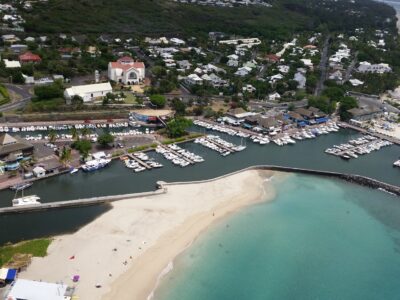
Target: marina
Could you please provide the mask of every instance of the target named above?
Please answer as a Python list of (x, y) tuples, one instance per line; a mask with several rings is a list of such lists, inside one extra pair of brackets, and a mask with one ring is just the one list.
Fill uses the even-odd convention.
[(160, 154), (164, 156), (164, 158), (170, 161), (175, 165), (180, 165), (178, 166), (184, 167), (205, 161), (202, 157), (186, 150), (175, 144), (172, 144), (167, 146), (162, 145), (158, 145), (155, 151)]
[[(199, 155), (204, 159), (203, 163), (194, 164), (191, 168), (182, 168), (177, 172), (172, 164), (170, 165), (163, 162), (164, 156), (156, 151), (146, 152), (150, 159), (161, 162), (165, 167), (154, 169), (150, 172), (142, 172), (133, 174), (132, 170), (127, 168), (119, 162), (113, 161), (107, 167), (92, 173), (78, 172), (72, 175), (54, 176), (44, 179), (36, 180), (29, 193), (40, 196), (42, 204), (73, 200), (74, 199), (144, 192), (153, 190), (157, 180), (172, 182), (194, 180), (202, 180), (219, 176), (254, 165), (262, 164), (301, 168), (312, 168), (318, 170), (362, 175), (395, 185), (399, 183), (399, 168), (393, 168), (393, 163), (399, 156), (399, 147), (394, 145), (375, 151), (368, 156), (364, 156), (350, 162), (339, 160), (334, 156), (324, 154), (324, 149), (336, 144), (341, 144), (364, 135), (349, 129), (341, 129), (340, 131), (322, 135), (317, 139), (304, 139), (301, 143), (297, 143), (292, 147), (277, 147), (273, 145), (262, 145), (255, 143), (248, 143), (245, 151), (237, 152), (222, 159), (220, 154), (198, 144), (190, 142), (179, 144), (181, 148)], [(35, 235), (25, 231), (24, 222), (17, 222), (19, 219), (18, 215), (0, 219), (0, 231), (1, 241), (16, 241), (26, 237), (39, 237), (51, 231), (44, 225), (52, 220), (60, 220), (71, 214), (71, 210), (62, 209), (51, 212), (41, 213), (40, 218), (36, 218), (35, 213), (29, 219), (35, 220), (32, 229)], [(0, 194), (0, 207), (9, 207), (14, 194), (8, 190), (2, 190)], [(242, 138), (223, 133), (219, 133), (220, 137), (227, 141), (237, 145), (241, 142)], [(54, 225), (53, 231), (59, 228), (60, 232), (65, 232), (69, 226), (73, 227), (76, 222), (66, 224)], [(91, 211), (95, 212), (102, 211), (94, 206), (85, 208), (85, 212)], [(202, 127), (192, 126), (191, 131), (202, 132)], [(86, 219), (81, 216), (82, 220)]]
[(338, 145), (335, 145), (331, 148), (326, 148), (325, 153), (337, 156), (342, 158), (346, 160), (353, 158), (357, 158), (361, 155), (369, 154), (373, 151), (377, 151), (384, 147), (393, 145), (393, 143), (389, 141), (382, 140), (370, 135), (365, 135), (365, 136), (355, 139), (350, 140), (346, 143)]

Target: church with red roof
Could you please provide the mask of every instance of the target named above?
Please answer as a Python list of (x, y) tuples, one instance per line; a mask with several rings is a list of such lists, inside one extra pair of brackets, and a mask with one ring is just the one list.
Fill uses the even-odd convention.
[(138, 84), (144, 80), (145, 76), (145, 66), (143, 62), (134, 61), (133, 57), (125, 56), (120, 58), (115, 62), (110, 62), (108, 66), (108, 76), (110, 80), (128, 85)]

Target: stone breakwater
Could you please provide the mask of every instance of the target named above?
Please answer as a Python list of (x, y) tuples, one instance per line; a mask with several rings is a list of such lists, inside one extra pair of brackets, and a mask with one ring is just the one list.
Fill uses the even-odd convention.
[(379, 189), (395, 195), (400, 196), (400, 186), (391, 185), (368, 177), (357, 175), (308, 169), (287, 167), (268, 165), (257, 165), (226, 174), (215, 178), (197, 181), (174, 182), (168, 183), (161, 181), (157, 181), (157, 190), (148, 192), (136, 193), (119, 195), (107, 196), (65, 201), (45, 203), (39, 205), (31, 206), (12, 207), (0, 208), (0, 215), (18, 213), (22, 213), (52, 209), (70, 207), (76, 207), (103, 204), (126, 199), (152, 196), (168, 192), (168, 185), (178, 185), (211, 182), (219, 179), (250, 170), (267, 170), (292, 173), (298, 173), (336, 178), (371, 188), (375, 189)]

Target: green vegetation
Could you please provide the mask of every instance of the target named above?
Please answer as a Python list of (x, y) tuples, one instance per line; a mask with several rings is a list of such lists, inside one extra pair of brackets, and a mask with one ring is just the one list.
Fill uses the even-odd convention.
[(68, 148), (64, 146), (59, 156), (59, 160), (64, 167), (68, 165), (72, 158), (72, 153), (71, 148)]
[(13, 255), (18, 254), (31, 254), (35, 257), (44, 257), (47, 253), (47, 249), (51, 242), (51, 239), (44, 238), (46, 239), (37, 239), (23, 242), (12, 245), (7, 245), (0, 247), (0, 267), (6, 263), (11, 259)]
[(131, 148), (127, 150), (128, 153), (132, 153), (140, 151), (144, 151), (149, 149), (153, 149), (157, 147), (157, 143), (151, 143), (153, 144), (149, 144), (133, 147), (135, 148)]
[(151, 103), (157, 107), (158, 108), (162, 108), (164, 107), (166, 103), (166, 99), (165, 96), (161, 95), (154, 94), (156, 95), (151, 95), (150, 98)]
[(79, 152), (84, 159), (86, 159), (87, 158), (92, 147), (91, 142), (85, 139), (81, 139), (83, 140), (77, 140), (70, 146)]
[(176, 117), (167, 123), (167, 132), (169, 137), (172, 138), (178, 138), (184, 136), (186, 133), (186, 129), (192, 125), (193, 124), (192, 120), (184, 118), (185, 117)]
[(114, 137), (114, 136), (107, 132), (105, 132), (100, 135), (99, 136), (97, 141), (102, 147), (106, 147), (110, 145), (109, 144), (113, 143), (115, 138)]
[(38, 98), (32, 101), (35, 101), (47, 100), (51, 99), (63, 97), (63, 88), (62, 83), (58, 82), (55, 82), (49, 85), (43, 85), (35, 86), (34, 90), (35, 96)]
[(1, 85), (0, 86), (0, 105), (3, 105), (9, 102), (10, 102), (10, 96), (8, 92), (8, 91), (5, 86)]
[(269, 37), (278, 40), (283, 38), (293, 31), (308, 30), (322, 31), (327, 28), (333, 30), (351, 29), (359, 27), (368, 28), (387, 25), (387, 19), (395, 16), (394, 9), (387, 5), (368, 0), (358, 1), (334, 1), (322, 2), (318, 0), (288, 0), (274, 1), (271, 8), (250, 5), (231, 8), (225, 8), (182, 4), (164, 0), (117, 0), (113, 1), (99, 0), (95, 1), (81, 0), (51, 0), (43, 4), (37, 3), (33, 12), (29, 12), (22, 15), (26, 21), (24, 27), (27, 32), (46, 33), (114, 33), (131, 33), (148, 34), (183, 33), (196, 36), (211, 31), (220, 31), (237, 34)]
[(351, 97), (344, 97), (341, 101), (339, 109), (339, 112), (341, 120), (348, 121), (353, 116), (347, 111), (350, 110), (350, 109), (358, 107), (358, 104), (355, 98)]

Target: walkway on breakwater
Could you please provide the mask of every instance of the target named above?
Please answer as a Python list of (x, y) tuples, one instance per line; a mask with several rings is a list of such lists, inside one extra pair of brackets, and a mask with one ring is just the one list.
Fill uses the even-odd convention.
[(148, 192), (109, 196), (88, 198), (83, 199), (55, 202), (45, 203), (34, 206), (27, 206), (0, 208), (0, 215), (20, 213), (70, 207), (78, 207), (101, 204), (109, 203), (116, 201), (132, 198), (146, 197), (166, 193), (168, 185), (193, 184), (205, 182), (210, 182), (239, 173), (250, 170), (269, 170), (283, 172), (298, 173), (336, 178), (368, 187), (381, 190), (395, 195), (400, 196), (400, 186), (391, 185), (368, 177), (357, 175), (323, 171), (308, 169), (286, 167), (269, 165), (258, 165), (247, 168), (215, 178), (199, 181), (175, 182), (168, 183), (160, 181), (157, 184), (158, 189), (154, 191)]

